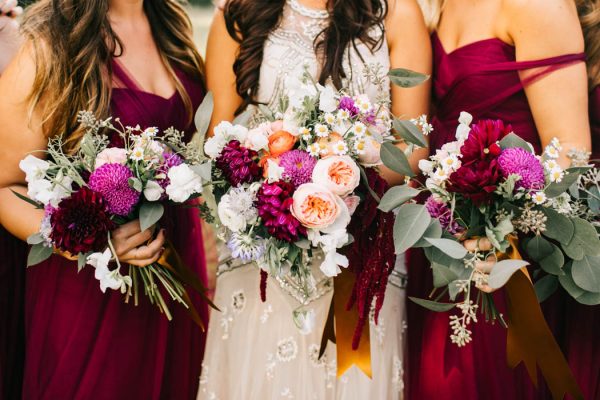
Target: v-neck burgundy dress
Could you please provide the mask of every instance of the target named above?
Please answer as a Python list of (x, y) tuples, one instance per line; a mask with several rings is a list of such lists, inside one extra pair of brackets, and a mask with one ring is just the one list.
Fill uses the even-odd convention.
[[(488, 39), (469, 44), (447, 54), (435, 33), (432, 37), (434, 56), (433, 88), (436, 110), (430, 142), (432, 152), (454, 139), (460, 111), (468, 111), (476, 119), (502, 119), (512, 124), (514, 131), (540, 151), (541, 143), (523, 87), (555, 70), (581, 62), (585, 59), (584, 54), (574, 54), (533, 61), (517, 62), (514, 47), (496, 39)], [(449, 340), (450, 329), (448, 313), (433, 313), (408, 301), (408, 342), (409, 356), (407, 393), (410, 400), (479, 400), (529, 399), (544, 396), (545, 390), (535, 391), (522, 365), (513, 370), (508, 368), (506, 360), (506, 330), (498, 324), (492, 325), (482, 321), (472, 325), (473, 341), (464, 348), (459, 348)], [(420, 251), (412, 251), (408, 263), (408, 296), (426, 298), (433, 287), (429, 264)], [(504, 305), (504, 294), (501, 289), (494, 296), (501, 311)], [(526, 78), (520, 79), (519, 71), (528, 71)]]
[[(125, 304), (121, 292), (108, 290), (104, 295), (100, 290), (98, 281), (94, 277), (94, 269), (88, 266), (77, 274), (77, 263), (53, 255), (48, 261), (27, 269), (25, 316), (27, 349), (23, 390), (23, 399), (92, 399), (96, 400), (167, 399), (195, 399), (203, 354), (204, 334), (192, 321), (186, 310), (176, 302), (169, 305), (174, 319), (170, 322), (142, 295), (139, 305)], [(186, 113), (182, 98), (177, 94), (167, 98), (142, 91), (117, 63), (113, 63), (113, 74), (118, 84), (112, 93), (112, 115), (126, 125), (165, 128), (172, 126), (186, 132), (188, 140), (195, 129)], [(205, 281), (205, 263), (200, 220), (196, 209), (167, 209), (161, 223), (186, 265)], [(180, 72), (179, 77), (196, 110), (203, 97), (203, 85)], [(206, 305), (192, 292), (192, 300), (205, 321), (207, 314)]]

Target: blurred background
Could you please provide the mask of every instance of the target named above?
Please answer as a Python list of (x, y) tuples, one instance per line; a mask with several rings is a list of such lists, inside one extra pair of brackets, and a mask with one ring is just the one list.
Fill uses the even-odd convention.
[[(196, 44), (202, 55), (205, 56), (205, 51), (207, 35), (214, 8), (213, 1), (211, 0), (187, 0), (188, 5), (187, 7), (189, 11), (190, 17), (194, 26), (194, 36)], [(19, 3), (24, 7), (36, 1), (34, 0), (20, 0)]]

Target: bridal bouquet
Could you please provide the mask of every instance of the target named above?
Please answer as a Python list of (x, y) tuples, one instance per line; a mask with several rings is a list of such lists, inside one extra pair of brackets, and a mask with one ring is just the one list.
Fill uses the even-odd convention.
[[(137, 303), (141, 290), (170, 320), (171, 316), (163, 297), (163, 290), (173, 299), (187, 305), (185, 290), (175, 271), (157, 262), (142, 268), (120, 265), (111, 242), (111, 232), (120, 224), (139, 218), (142, 232), (154, 226), (163, 215), (165, 203), (182, 204), (200, 196), (204, 183), (210, 179), (210, 164), (203, 163), (198, 150), (183, 141), (183, 134), (173, 129), (160, 133), (157, 128), (115, 127), (110, 119), (98, 120), (88, 112), (80, 112), (79, 121), (87, 130), (76, 154), (65, 154), (61, 137), (50, 139), (46, 152), (47, 160), (28, 155), (19, 165), (25, 173), (28, 186), (28, 197), (18, 196), (45, 211), (40, 232), (27, 239), (32, 246), (27, 265), (38, 264), (52, 255), (55, 249), (77, 259), (79, 271), (87, 265), (95, 266), (95, 276), (103, 293), (108, 289), (119, 290), (129, 299), (132, 295)], [(105, 131), (120, 137), (121, 147), (111, 147)], [(112, 260), (117, 264), (111, 268)]]
[[(597, 231), (588, 218), (582, 218), (587, 208), (570, 193), (578, 193), (578, 185), (590, 167), (574, 167), (563, 170), (556, 161), (562, 149), (558, 140), (554, 139), (541, 155), (535, 155), (532, 146), (513, 133), (511, 126), (501, 121), (483, 120), (472, 125), (472, 116), (462, 112), (454, 141), (446, 144), (427, 160), (422, 160), (419, 166), (426, 180), (425, 187), (418, 189), (407, 185), (393, 188), (383, 197), (380, 207), (385, 210), (397, 209), (396, 225), (394, 230), (396, 251), (400, 253), (412, 247), (422, 247), (431, 263), (435, 288), (445, 288), (435, 301), (412, 299), (432, 311), (447, 311), (455, 307), (460, 310), (459, 315), (451, 316), (452, 341), (462, 347), (471, 340), (470, 323), (477, 320), (476, 312), (480, 307), (488, 319), (503, 319), (495, 308), (492, 296), (479, 291), (475, 303), (471, 298), (473, 281), (496, 289), (504, 286), (514, 273), (527, 265), (518, 255), (519, 250), (535, 263), (534, 277), (543, 277), (537, 281), (535, 288), (539, 298), (544, 300), (560, 285), (582, 304), (600, 304), (600, 242)], [(477, 251), (470, 253), (460, 244), (459, 239), (486, 237), (494, 247), (490, 252)], [(487, 275), (475, 268), (476, 261), (498, 261)], [(418, 196), (424, 199), (424, 205), (410, 201)], [(447, 293), (451, 303), (437, 302)], [(507, 259), (507, 253), (513, 253), (512, 259)]]

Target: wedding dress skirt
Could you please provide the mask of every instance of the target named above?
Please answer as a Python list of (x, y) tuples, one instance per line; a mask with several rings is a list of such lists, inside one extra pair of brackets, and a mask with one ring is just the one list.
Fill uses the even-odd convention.
[[(405, 313), (404, 256), (400, 256), (390, 280), (377, 326), (371, 317), (370, 326), (371, 358), (373, 378), (369, 379), (361, 370), (354, 366), (338, 379), (337, 373), (335, 344), (329, 342), (322, 358), (318, 358), (320, 343), (332, 296), (332, 280), (325, 278), (317, 279), (317, 289), (309, 296), (305, 296), (291, 283), (268, 277), (265, 302), (261, 302), (259, 286), (260, 276), (258, 268), (253, 264), (240, 265), (239, 261), (228, 259), (220, 265), (214, 302), (221, 311), (212, 310), (208, 331), (206, 354), (202, 369), (198, 399), (215, 400), (312, 399), (319, 400), (336, 399), (353, 400), (380, 399), (391, 400), (403, 398)], [(315, 311), (316, 324), (309, 334), (303, 335), (293, 320), (293, 311), (299, 308)], [(313, 266), (314, 275), (319, 275), (318, 267)]]

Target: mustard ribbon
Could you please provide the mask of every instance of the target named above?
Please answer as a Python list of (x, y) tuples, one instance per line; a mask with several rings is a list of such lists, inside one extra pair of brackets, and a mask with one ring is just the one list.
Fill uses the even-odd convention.
[[(507, 360), (509, 368), (515, 368), (519, 363), (523, 362), (533, 383), (537, 387), (538, 383), (536, 366), (539, 368), (555, 400), (563, 399), (567, 393), (572, 395), (576, 399), (583, 399), (582, 393), (573, 376), (567, 362), (549, 328), (543, 314), (527, 269), (523, 268), (513, 275), (506, 284), (508, 323), (507, 346)], [(522, 259), (517, 247), (517, 239), (513, 235), (509, 237), (511, 248), (500, 258)]]
[(340, 377), (355, 364), (361, 370), (370, 378), (372, 378), (369, 325), (368, 321), (364, 325), (359, 347), (355, 350), (352, 349), (352, 344), (355, 328), (359, 320), (358, 309), (356, 304), (349, 310), (346, 309), (346, 304), (352, 293), (355, 277), (353, 273), (347, 269), (343, 269), (341, 274), (334, 278), (334, 291), (328, 315), (322, 337), (319, 358), (324, 354), (328, 340), (336, 344), (337, 352), (337, 377)]

